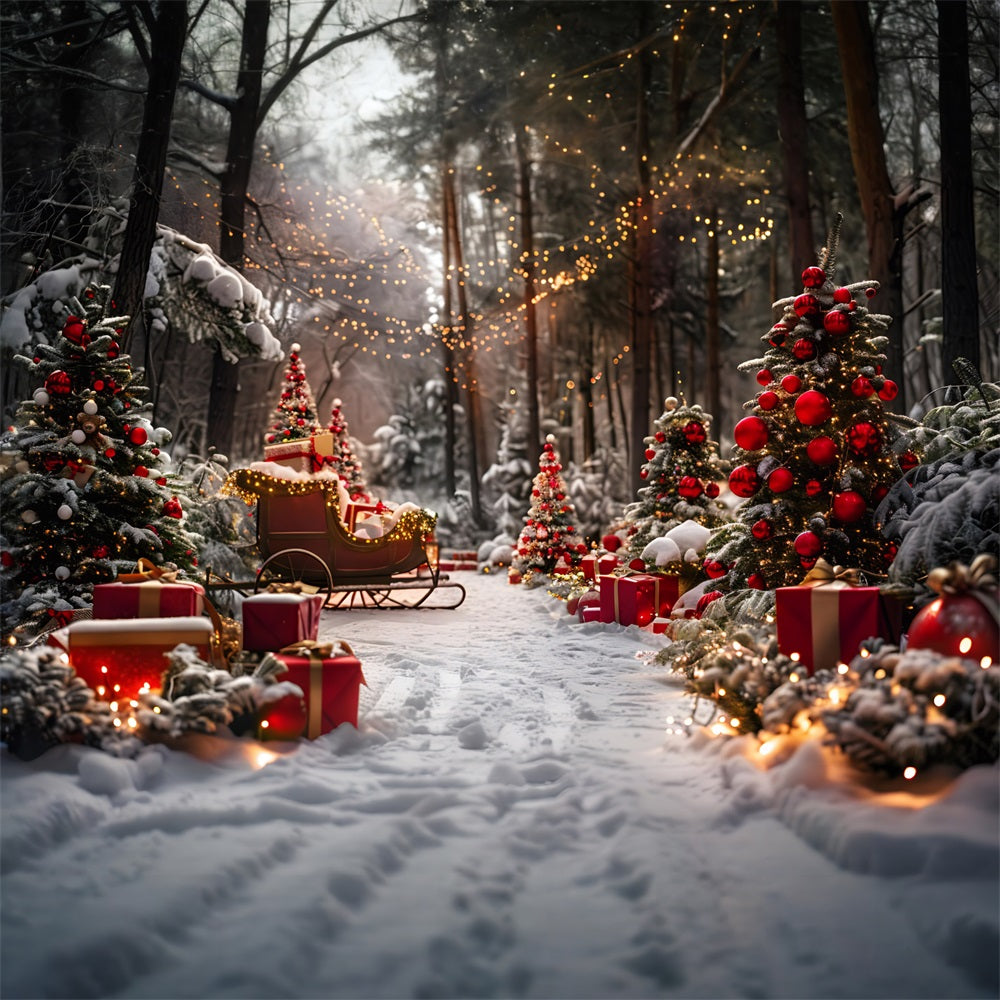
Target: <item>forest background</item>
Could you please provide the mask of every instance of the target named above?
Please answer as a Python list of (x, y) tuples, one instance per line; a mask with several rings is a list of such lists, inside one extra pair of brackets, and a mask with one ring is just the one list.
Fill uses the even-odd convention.
[[(252, 327), (262, 323), (285, 349), (299, 342), (322, 417), (339, 398), (374, 486), (390, 497), (466, 497), (472, 521), (487, 530), (505, 486), (497, 472), (518, 464), (525, 492), (544, 434), (555, 433), (572, 481), (588, 480), (603, 518), (634, 496), (649, 426), (669, 394), (706, 407), (724, 444), (754, 386), (735, 366), (759, 353), (775, 300), (801, 291), (800, 276), (842, 213), (838, 281), (879, 280), (879, 310), (894, 316), (887, 372), (901, 387), (893, 408), (920, 416), (957, 377), (951, 362), (964, 356), (988, 379), (998, 371), (998, 15), (993, 2), (651, 3), (294, 0), (8, 3), (0, 11), (3, 126), (2, 362), (4, 423), (31, 388), (11, 358), (42, 334), (40, 316), (60, 274), (110, 284), (119, 310), (132, 317), (125, 347), (145, 367), (159, 423), (174, 433), (173, 458), (225, 453), (234, 465), (262, 458), (263, 435), (281, 390), (282, 362)], [(198, 274), (240, 274), (262, 294), (213, 295)]]

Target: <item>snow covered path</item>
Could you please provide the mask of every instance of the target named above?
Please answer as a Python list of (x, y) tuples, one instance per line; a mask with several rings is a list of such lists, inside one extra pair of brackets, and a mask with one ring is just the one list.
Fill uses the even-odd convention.
[(346, 638), (362, 660), (369, 688), (362, 689), (360, 732), (346, 726), (256, 769), (247, 761), (262, 745), (233, 740), (240, 752), (211, 762), (157, 747), (130, 763), (76, 747), (61, 747), (32, 763), (3, 758), (2, 996), (197, 998), (250, 997), (988, 997), (996, 991), (997, 859), (994, 768), (968, 772), (947, 800), (920, 812), (849, 800), (811, 764), (761, 773), (740, 756), (665, 733), (666, 716), (683, 712), (683, 696), (635, 655), (661, 641), (636, 629), (579, 624), (545, 593), (508, 586), (502, 578), (460, 574), (470, 596), (459, 610), (325, 612), (320, 636)]

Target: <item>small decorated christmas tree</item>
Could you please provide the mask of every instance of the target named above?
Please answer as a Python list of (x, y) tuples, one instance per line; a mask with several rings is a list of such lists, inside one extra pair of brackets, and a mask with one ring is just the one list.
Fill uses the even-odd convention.
[(879, 532), (875, 510), (901, 472), (891, 448), (893, 433), (883, 403), (894, 398), (898, 387), (881, 373), (889, 318), (869, 311), (865, 303), (877, 294), (879, 284), (871, 279), (840, 287), (834, 280), (839, 223), (815, 265), (802, 271), (803, 293), (774, 303), (782, 316), (761, 339), (768, 346), (764, 358), (742, 363), (740, 370), (756, 370), (761, 390), (746, 406), (750, 413), (735, 425), (734, 467), (728, 479), (733, 492), (744, 499), (737, 512), (738, 522), (720, 529), (711, 540), (706, 568), (728, 587), (766, 589), (798, 584), (817, 559), (881, 575), (886, 573), (893, 551)]
[(562, 477), (560, 459), (555, 447), (554, 435), (549, 435), (539, 458), (539, 471), (533, 480), (529, 513), (524, 517), (524, 525), (519, 538), (511, 569), (525, 579), (534, 574), (551, 574), (560, 563), (572, 568), (586, 551), (586, 545), (581, 542), (574, 525), (575, 512)]
[(306, 376), (305, 366), (300, 357), (300, 344), (294, 343), (291, 347), (283, 378), (283, 387), (276, 409), (276, 418), (265, 436), (265, 443), (269, 445), (308, 438), (319, 430), (316, 404)]
[(122, 318), (101, 318), (108, 289), (87, 288), (83, 304), (74, 298), (63, 304), (61, 331), (50, 331), (50, 344), (37, 344), (33, 358), (16, 358), (40, 384), (31, 398), (19, 406), (12, 430), (4, 435), (2, 445), (6, 466), (0, 478), (0, 581), (4, 593), (0, 609), (6, 631), (30, 618), (86, 606), (94, 583), (113, 580), (119, 572), (133, 571), (139, 558), (189, 568), (196, 563), (197, 537), (185, 530), (183, 506), (164, 469), (169, 459), (160, 449), (170, 438), (168, 431), (150, 424), (151, 406), (127, 355), (121, 355), (117, 338), (126, 321)]
[(640, 473), (647, 484), (638, 490), (639, 499), (625, 509), (625, 521), (629, 528), (628, 555), (637, 559), (650, 541), (686, 521), (694, 521), (713, 529), (727, 520), (726, 507), (718, 500), (720, 489), (715, 480), (722, 477), (718, 443), (710, 438), (712, 417), (697, 405), (686, 405), (669, 396), (664, 402), (664, 411), (654, 423), (653, 433), (645, 438), (647, 460)]
[(342, 410), (342, 401), (338, 398), (333, 401), (328, 429), (333, 438), (333, 467), (343, 481), (351, 500), (367, 503), (370, 499), (360, 460), (354, 453), (349, 435), (348, 424)]

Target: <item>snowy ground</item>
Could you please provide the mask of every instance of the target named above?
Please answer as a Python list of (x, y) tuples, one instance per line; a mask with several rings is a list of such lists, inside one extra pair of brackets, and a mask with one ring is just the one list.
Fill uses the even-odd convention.
[(998, 989), (998, 771), (979, 767), (950, 784), (874, 792), (850, 785), (812, 743), (765, 773), (736, 745), (666, 734), (668, 716), (685, 714), (685, 697), (639, 655), (662, 641), (637, 629), (577, 623), (554, 598), (463, 572), (470, 596), (458, 611), (325, 612), (321, 635), (349, 640), (365, 665), (359, 732), (347, 726), (261, 765), (264, 744), (233, 740), (202, 743), (199, 756), (155, 747), (131, 763), (79, 747), (61, 747), (28, 764), (4, 754), (2, 765), (2, 993), (3, 998), (496, 997), (908, 998), (993, 997)]

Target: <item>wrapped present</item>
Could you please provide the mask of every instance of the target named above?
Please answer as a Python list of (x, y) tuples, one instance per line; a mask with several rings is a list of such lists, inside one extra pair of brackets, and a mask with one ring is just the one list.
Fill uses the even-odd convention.
[(334, 456), (333, 435), (328, 432), (321, 432), (308, 437), (264, 446), (265, 460), (302, 472), (312, 473), (334, 466), (336, 460)]
[(138, 561), (135, 572), (119, 574), (115, 582), (95, 585), (93, 593), (93, 618), (105, 619), (179, 617), (198, 616), (208, 609), (204, 588), (195, 582), (177, 580), (177, 573), (157, 566), (147, 559), (143, 558)]
[(304, 641), (287, 647), (275, 655), (287, 666), (287, 672), (281, 675), (281, 680), (293, 682), (303, 691), (307, 717), (304, 734), (307, 738), (314, 739), (346, 722), (356, 727), (360, 685), (366, 683), (358, 660), (348, 644), (342, 641), (322, 644), (309, 641)]
[(600, 595), (598, 591), (594, 589), (590, 589), (568, 601), (567, 606), (569, 613), (574, 614), (582, 620), (582, 615), (583, 611), (589, 608), (600, 608)]
[(672, 619), (668, 617), (658, 617), (653, 618), (651, 625), (651, 629), (654, 634), (664, 634), (672, 624)]
[(441, 557), (454, 562), (477, 562), (478, 556), (477, 551), (465, 550), (455, 550), (446, 550)]
[(209, 619), (202, 617), (174, 617), (158, 619), (105, 619), (73, 622), (67, 629), (70, 664), (74, 669), (99, 696), (109, 700), (134, 697), (143, 688), (160, 690), (163, 673), (167, 667), (166, 654), (179, 644), (187, 644), (195, 647), (202, 659), (209, 660), (215, 630)]
[(614, 576), (604, 575), (600, 577), (599, 586), (601, 605), (601, 621), (615, 624), (648, 626), (654, 618), (666, 615), (679, 597), (680, 580), (675, 576), (644, 574), (631, 574), (624, 576)]
[(507, 579), (509, 584), (520, 584), (522, 581), (522, 574), (511, 567), (508, 570)]
[(839, 662), (849, 663), (857, 653), (861, 642), (871, 637), (881, 637), (898, 644), (902, 628), (903, 602), (897, 598), (884, 594), (875, 586), (861, 586), (859, 572), (830, 566), (821, 558), (799, 586), (777, 588), (775, 594), (778, 650), (788, 656), (797, 654), (800, 662), (811, 672), (824, 669), (835, 669)]
[(620, 562), (615, 555), (608, 554), (602, 555), (590, 554), (582, 558), (579, 565), (583, 572), (585, 579), (596, 582), (601, 575), (610, 574)]
[(599, 606), (589, 606), (578, 609), (578, 616), (583, 623), (594, 622), (598, 622), (602, 621), (601, 614), (601, 610)]
[(441, 572), (470, 571), (476, 571), (479, 565), (474, 561), (462, 561), (442, 560), (438, 562), (438, 567)]
[(306, 595), (298, 593), (262, 593), (246, 598), (241, 607), (243, 629), (242, 640), (243, 649), (250, 651), (274, 651), (303, 640), (316, 640), (324, 599), (323, 595)]
[(387, 508), (380, 503), (365, 503), (349, 501), (342, 505), (341, 519), (349, 531), (355, 532), (358, 522), (369, 518), (374, 515), (385, 512)]

